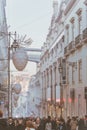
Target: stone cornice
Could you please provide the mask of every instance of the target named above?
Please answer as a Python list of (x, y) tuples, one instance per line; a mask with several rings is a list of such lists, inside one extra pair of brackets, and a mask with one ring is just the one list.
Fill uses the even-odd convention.
[(87, 7), (87, 0), (85, 0), (84, 3)]
[(71, 23), (74, 23), (75, 19), (73, 16), (70, 20)]
[(70, 1), (67, 5), (65, 11), (65, 13), (63, 14), (67, 15), (67, 14), (73, 6), (73, 4), (77, 1), (75, 0), (70, 0)]
[(79, 17), (80, 16), (82, 12), (82, 8), (79, 8), (76, 13)]
[(62, 11), (60, 9), (60, 12), (56, 20), (55, 21), (56, 23), (59, 22), (62, 17)]
[(53, 66), (55, 70), (55, 67), (57, 67), (57, 63), (55, 62), (54, 61)]
[(41, 61), (47, 54), (48, 52), (48, 48), (42, 56), (41, 57)]

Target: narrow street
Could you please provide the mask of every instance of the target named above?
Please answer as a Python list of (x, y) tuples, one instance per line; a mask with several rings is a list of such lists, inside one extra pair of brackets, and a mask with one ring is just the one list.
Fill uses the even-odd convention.
[[(16, 1), (0, 0), (0, 63), (0, 130), (23, 130), (30, 130), (30, 128), (37, 130), (87, 130), (87, 67), (87, 0), (47, 0), (37, 2), (27, 1)], [(75, 128), (73, 128), (73, 123), (74, 125)]]

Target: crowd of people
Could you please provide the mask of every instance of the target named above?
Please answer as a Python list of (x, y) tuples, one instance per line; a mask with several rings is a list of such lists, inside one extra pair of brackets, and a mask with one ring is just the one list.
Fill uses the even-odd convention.
[(2, 116), (2, 113), (0, 113), (0, 130), (87, 130), (87, 115), (84, 117), (83, 118), (75, 117), (69, 118), (71, 117), (67, 117), (67, 118), (66, 122), (63, 118), (51, 118), (49, 115), (48, 118), (43, 117), (42, 120), (40, 117), (34, 118), (35, 117), (19, 118), (14, 118), (10, 117), (7, 119), (2, 118), (3, 114)]

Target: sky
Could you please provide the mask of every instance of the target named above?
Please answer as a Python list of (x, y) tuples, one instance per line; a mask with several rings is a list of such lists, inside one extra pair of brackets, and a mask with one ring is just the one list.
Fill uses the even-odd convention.
[[(24, 36), (25, 34), (27, 35), (26, 38), (32, 37), (31, 38), (33, 41), (31, 46), (29, 47), (37, 48), (41, 48), (46, 39), (46, 37), (48, 33), (48, 29), (50, 25), (52, 15), (53, 11), (53, 6), (52, 8), (53, 0), (6, 0), (6, 11), (7, 23), (9, 31), (13, 32), (16, 31), (21, 37), (21, 35)], [(29, 69), (30, 76), (31, 75), (35, 74), (36, 70), (36, 64), (31, 62), (29, 62), (27, 66), (27, 69)]]
[(41, 47), (46, 38), (46, 36), (48, 32), (48, 28), (49, 28), (52, 15), (53, 10), (52, 6), (53, 0), (7, 0), (6, 10), (7, 14), (7, 20), (9, 28), (12, 32), (17, 31), (18, 34), (19, 32), (19, 35), (25, 35), (26, 33), (27, 37), (31, 37), (33, 41), (32, 46), (37, 47)]

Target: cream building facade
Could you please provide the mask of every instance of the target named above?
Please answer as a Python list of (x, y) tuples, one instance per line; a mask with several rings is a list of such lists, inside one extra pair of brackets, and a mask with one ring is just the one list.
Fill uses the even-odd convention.
[(53, 4), (53, 14), (48, 34), (45, 42), (42, 48), (41, 61), (41, 65), (42, 85), (42, 115), (44, 116), (48, 116), (48, 115), (60, 117), (61, 116), (65, 117), (70, 116), (84, 116), (87, 112), (86, 85), (87, 87), (87, 51), (86, 53), (87, 43), (87, 0), (62, 0), (60, 6), (58, 6), (58, 1), (54, 1)]
[(8, 74), (7, 72), (8, 62), (7, 60), (8, 56), (7, 58), (8, 51), (8, 47), (7, 49), (8, 43), (7, 32), (7, 28), (6, 13), (5, 9), (6, 5), (6, 0), (0, 0), (0, 110), (4, 111), (3, 112), (3, 116), (5, 117), (8, 116), (8, 105), (7, 98), (8, 100), (7, 91), (8, 87), (7, 78)]
[(60, 76), (58, 70), (59, 63), (61, 59), (60, 57), (63, 57), (64, 51), (63, 53), (64, 43), (64, 12), (65, 4), (66, 3), (62, 2), (59, 9), (58, 7), (58, 3), (59, 2), (55, 1), (53, 3), (53, 14), (50, 27), (49, 30), (49, 32), (46, 39), (46, 42), (45, 42), (43, 47), (41, 48), (43, 49), (41, 57), (41, 64), (42, 82), (42, 103), (43, 101), (42, 110), (43, 116), (51, 115), (52, 116), (59, 116), (61, 113), (61, 108), (59, 107), (60, 97)]
[[(85, 92), (87, 84), (87, 51), (86, 53), (87, 45), (87, 8), (87, 1), (74, 0), (72, 1), (68, 1), (66, 7), (67, 7), (65, 10), (65, 41), (64, 56), (66, 60), (67, 82), (67, 86), (64, 91), (65, 91), (65, 94), (64, 94), (66, 101), (66, 110), (65, 108), (66, 115), (71, 115), (71, 116), (75, 115), (80, 116), (85, 116), (83, 115), (87, 114), (87, 105), (86, 92)], [(71, 99), (70, 100), (70, 101), (67, 100)]]
[(39, 68), (37, 68), (37, 72), (35, 76), (34, 74), (30, 79), (28, 93), (29, 91), (28, 96), (27, 102), (28, 110), (28, 114), (29, 116), (38, 117), (42, 117), (42, 111), (41, 107), (42, 95), (41, 80), (41, 71), (40, 73)]

